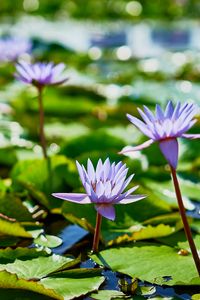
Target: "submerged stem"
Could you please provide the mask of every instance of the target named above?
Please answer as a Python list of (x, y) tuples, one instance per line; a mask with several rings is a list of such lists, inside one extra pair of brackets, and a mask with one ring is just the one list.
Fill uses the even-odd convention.
[(192, 236), (191, 230), (189, 226), (184, 206), (180, 189), (179, 184), (176, 173), (176, 170), (171, 166), (170, 165), (171, 171), (171, 172), (175, 189), (177, 199), (179, 208), (179, 210), (182, 220), (184, 228), (185, 233), (190, 247), (191, 251), (199, 276), (200, 276), (200, 261), (198, 253)]
[(39, 86), (38, 89), (38, 94), (39, 110), (39, 129), (40, 141), (43, 153), (44, 158), (46, 159), (48, 158), (47, 154), (46, 145), (46, 141), (44, 131), (44, 111), (42, 97), (43, 88)]
[(98, 251), (99, 242), (100, 234), (101, 224), (102, 220), (102, 216), (97, 212), (96, 220), (96, 224), (94, 236), (92, 250), (92, 252), (97, 253)]

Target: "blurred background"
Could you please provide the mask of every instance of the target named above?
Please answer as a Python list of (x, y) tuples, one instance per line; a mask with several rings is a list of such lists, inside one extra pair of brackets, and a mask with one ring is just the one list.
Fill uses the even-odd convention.
[[(36, 157), (41, 157), (41, 150), (38, 144), (38, 106), (36, 98), (36, 90), (32, 87), (26, 86), (14, 79), (15, 68), (14, 64), (16, 60), (62, 62), (66, 63), (69, 80), (62, 88), (47, 88), (44, 95), (45, 115), (45, 130), (48, 140), (49, 154), (63, 154), (72, 159), (78, 159), (84, 162), (89, 155), (96, 161), (100, 154), (104, 158), (109, 155), (113, 159), (118, 160), (122, 158), (116, 154), (124, 146), (128, 144), (136, 144), (145, 138), (126, 119), (125, 113), (137, 114), (136, 107), (146, 104), (152, 109), (157, 102), (164, 106), (170, 98), (174, 103), (178, 101), (193, 101), (199, 103), (200, 95), (200, 88), (199, 84), (200, 76), (200, 26), (199, 22), (200, 4), (199, 0), (169, 0), (165, 1), (157, 0), (152, 1), (142, 0), (133, 1), (123, 0), (51, 0), (38, 0), (8, 1), (2, 0), (0, 4), (0, 34), (1, 40), (13, 38), (25, 41), (29, 44), (28, 50), (13, 59), (11, 55), (5, 59), (0, 46), (0, 99), (1, 105), (0, 162), (4, 168), (0, 171), (2, 176), (7, 176), (10, 167), (19, 160)], [(152, 165), (159, 166), (165, 164), (160, 154), (154, 155), (157, 148), (153, 148), (152, 153), (150, 149), (144, 151), (147, 156), (136, 153), (133, 166), (142, 171), (146, 170), (150, 161)], [(197, 143), (184, 141), (181, 146), (180, 168), (187, 171), (192, 168), (191, 163), (186, 165), (185, 161), (198, 160), (196, 155)], [(198, 122), (194, 130), (198, 132), (199, 128)]]

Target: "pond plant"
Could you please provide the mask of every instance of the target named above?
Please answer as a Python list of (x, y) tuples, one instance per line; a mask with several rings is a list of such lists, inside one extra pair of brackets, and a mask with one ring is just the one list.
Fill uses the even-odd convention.
[(65, 66), (62, 62), (56, 65), (51, 62), (45, 63), (38, 62), (31, 64), (27, 62), (23, 61), (16, 64), (16, 72), (15, 77), (22, 82), (26, 84), (30, 84), (36, 87), (38, 92), (39, 114), (39, 129), (40, 141), (43, 153), (44, 158), (47, 159), (47, 153), (46, 140), (44, 130), (44, 118), (43, 97), (43, 91), (45, 86), (51, 86), (60, 85), (67, 81), (68, 77), (63, 73)]
[(97, 212), (95, 232), (94, 237), (93, 244), (92, 248), (93, 252), (98, 252), (98, 248), (100, 235), (102, 216), (110, 220), (115, 220), (115, 211), (114, 204), (126, 204), (138, 201), (146, 197), (143, 194), (131, 195), (138, 187), (137, 185), (133, 187), (124, 192), (124, 190), (128, 185), (131, 181), (134, 175), (133, 174), (126, 178), (128, 172), (128, 168), (121, 162), (117, 163), (113, 162), (112, 165), (108, 157), (103, 164), (101, 159), (99, 159), (95, 171), (95, 169), (90, 159), (88, 159), (87, 164), (87, 171), (84, 166), (76, 162), (80, 178), (86, 192), (82, 194), (80, 193), (54, 193), (53, 196), (65, 200), (81, 204), (87, 204), (91, 203), (95, 204), (95, 208)]
[(198, 112), (198, 107), (192, 103), (178, 104), (174, 107), (171, 101), (169, 101), (164, 112), (159, 105), (156, 105), (155, 115), (145, 106), (143, 111), (138, 107), (138, 111), (143, 120), (143, 121), (129, 114), (127, 116), (131, 123), (137, 127), (141, 131), (151, 139), (136, 147), (127, 146), (119, 153), (125, 154), (134, 151), (141, 150), (148, 147), (154, 142), (158, 142), (162, 153), (168, 162), (170, 167), (172, 177), (177, 199), (180, 213), (182, 220), (185, 232), (197, 270), (200, 276), (200, 260), (192, 235), (186, 215), (176, 171), (178, 162), (178, 142), (177, 138), (195, 139), (200, 138), (200, 134), (187, 134), (186, 132), (193, 126), (196, 121), (194, 117)]

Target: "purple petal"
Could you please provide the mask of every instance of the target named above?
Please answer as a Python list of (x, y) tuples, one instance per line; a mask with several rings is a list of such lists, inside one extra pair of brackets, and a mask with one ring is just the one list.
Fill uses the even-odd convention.
[(95, 202), (94, 203), (98, 202), (98, 198), (96, 193), (94, 191), (92, 185), (86, 182), (84, 188), (85, 186), (85, 189), (87, 193), (91, 200), (91, 202)]
[(148, 126), (150, 122), (151, 124), (152, 120), (149, 116), (149, 115), (146, 114), (139, 108), (137, 108), (138, 111), (140, 115)]
[(98, 183), (97, 181), (96, 188), (96, 194), (98, 197), (99, 199), (103, 194), (104, 196), (105, 187), (103, 183), (101, 182), (103, 181), (99, 181)]
[(106, 198), (109, 199), (111, 195), (112, 187), (110, 181), (107, 181), (105, 184), (105, 192), (104, 193)]
[(182, 136), (180, 137), (191, 139), (196, 139), (200, 138), (200, 134), (182, 134)]
[(53, 193), (52, 196), (53, 196), (60, 199), (81, 204), (87, 204), (91, 203), (91, 201), (87, 194), (75, 193)]
[(178, 143), (177, 139), (173, 138), (175, 139), (167, 139), (159, 142), (159, 146), (161, 151), (168, 162), (172, 167), (176, 169), (178, 161)]
[(102, 161), (103, 160), (99, 159), (97, 164), (96, 171), (96, 179), (98, 182), (101, 178), (103, 181), (103, 166)]
[(119, 170), (123, 167), (127, 168), (126, 167), (126, 164), (122, 165), (124, 164), (120, 161), (120, 163), (119, 161), (115, 167), (115, 176)]
[(159, 120), (163, 120), (164, 118), (164, 114), (160, 106), (161, 105), (156, 104), (156, 118)]
[(113, 205), (105, 204), (97, 204), (96, 206), (95, 204), (95, 208), (99, 214), (106, 218), (110, 220), (114, 220), (115, 218), (115, 210)]
[(57, 65), (53, 67), (53, 72), (54, 76), (57, 76), (64, 71), (65, 67), (65, 64), (64, 63), (61, 63), (57, 64)]
[(109, 158), (107, 158), (104, 163), (103, 165), (104, 175), (104, 181), (106, 181), (108, 179), (111, 166)]
[(166, 107), (165, 112), (165, 117), (167, 118), (171, 118), (173, 114), (174, 109), (173, 105), (171, 101), (169, 101)]
[(146, 198), (146, 195), (130, 195), (125, 198), (116, 203), (117, 204), (128, 204), (134, 202), (136, 202), (145, 198)]
[(124, 169), (122, 172), (118, 172), (115, 178), (114, 179), (116, 185), (119, 183), (124, 182), (126, 178), (128, 172), (128, 168)]
[(146, 124), (137, 118), (132, 116), (129, 114), (127, 114), (127, 117), (131, 123), (135, 125), (139, 130), (147, 136), (151, 138), (153, 138), (152, 132), (149, 130)]
[(180, 111), (181, 105), (179, 101), (175, 108), (173, 114), (171, 118), (172, 120), (176, 120), (178, 118), (180, 114)]
[(143, 107), (144, 109), (145, 114), (146, 114), (150, 121), (151, 120), (153, 123), (155, 120), (155, 118), (153, 114), (149, 109), (148, 107), (144, 105)]
[(84, 186), (86, 180), (82, 167), (79, 163), (80, 162), (76, 161), (76, 164), (80, 178)]
[(16, 69), (18, 73), (18, 75), (23, 77), (29, 80), (31, 80), (31, 78), (27, 71), (19, 64), (17, 64), (16, 67)]
[(153, 143), (155, 142), (151, 139), (147, 141), (140, 145), (134, 147), (130, 146), (127, 146), (122, 149), (123, 150), (118, 153), (120, 154), (125, 154), (129, 152), (136, 151), (138, 151), (144, 149), (148, 147)]
[(139, 186), (138, 185), (133, 187), (129, 189), (127, 190), (129, 191), (127, 191), (123, 194), (120, 196), (124, 196), (122, 197), (127, 198), (127, 196), (128, 196), (136, 190), (137, 190)]
[(88, 159), (87, 164), (87, 170), (88, 176), (90, 180), (90, 181), (94, 183), (96, 178), (95, 173), (95, 171), (92, 163), (90, 159)]

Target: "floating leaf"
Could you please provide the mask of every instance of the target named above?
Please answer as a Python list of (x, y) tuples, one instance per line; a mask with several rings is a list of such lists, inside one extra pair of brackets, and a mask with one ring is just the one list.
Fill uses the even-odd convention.
[(5, 194), (1, 197), (0, 198), (0, 212), (11, 218), (13, 218), (17, 220), (18, 221), (32, 221), (32, 217), (30, 212), (28, 210), (23, 204), (21, 200), (16, 196), (10, 193), (11, 194)]
[(14, 220), (1, 216), (0, 217), (0, 233), (9, 235), (19, 237), (31, 238), (32, 237), (30, 233), (26, 231), (24, 227), (18, 222)]
[[(185, 256), (179, 255), (177, 250), (171, 247), (165, 246), (160, 245), (160, 246), (148, 244), (143, 244), (137, 243), (128, 247), (115, 248), (102, 251), (97, 255), (91, 256), (97, 263), (109, 266), (112, 270), (121, 272), (135, 278), (135, 277), (152, 283), (170, 285), (200, 285), (200, 280), (197, 273), (193, 260), (192, 255)], [(166, 276), (173, 279), (166, 281)]]
[(27, 249), (19, 248), (14, 250), (10, 249), (0, 250), (0, 288), (29, 290), (49, 296), (55, 299), (62, 299), (66, 300), (75, 298), (98, 289), (100, 285), (104, 280), (104, 277), (100, 276), (102, 270), (98, 269), (73, 269), (68, 271), (66, 269), (71, 267), (80, 262), (80, 258), (74, 260), (73, 258), (65, 257), (54, 254), (47, 257), (47, 253), (35, 250), (36, 249)]
[[(189, 251), (190, 253), (190, 248), (188, 242), (186, 241), (184, 242), (178, 242), (178, 247), (181, 249), (185, 249)], [(198, 235), (197, 234), (194, 238), (194, 242), (198, 251), (200, 250), (200, 236)]]
[(41, 280), (41, 282), (46, 288), (51, 289), (52, 289), (57, 293), (62, 296), (63, 296), (64, 300), (70, 300), (76, 297), (79, 297), (84, 295), (91, 291), (94, 291), (98, 289), (100, 285), (104, 282), (105, 278), (103, 276), (99, 276), (99, 271), (96, 269), (76, 269), (78, 270), (74, 270), (66, 271), (62, 276), (56, 277), (51, 277), (53, 278), (48, 277)]
[(24, 261), (25, 260), (16, 259), (13, 263), (1, 264), (0, 265), (0, 270), (5, 270), (9, 272), (10, 273), (17, 274), (18, 277), (21, 278), (29, 280), (37, 280), (42, 278), (55, 271), (60, 268), (69, 263), (73, 260), (72, 258), (68, 258), (53, 254), (52, 256), (44, 257), (39, 257), (31, 259)]
[(39, 256), (43, 256), (45, 257), (49, 255), (45, 252), (32, 247), (32, 249), (19, 247), (15, 249), (10, 248), (2, 249), (0, 249), (0, 264), (3, 264), (13, 262), (17, 259), (26, 260), (36, 258)]
[(12, 274), (6, 271), (0, 271), (0, 288), (3, 289), (19, 289), (33, 291), (37, 293), (46, 295), (55, 299), (62, 300), (63, 300), (63, 297), (58, 295), (54, 290), (49, 288), (49, 289), (45, 287), (38, 282), (32, 281), (28, 281), (23, 279), (17, 278), (19, 277), (15, 274)]
[(38, 235), (40, 236), (34, 239), (34, 243), (38, 245), (50, 248), (54, 248), (60, 246), (62, 243), (62, 239), (58, 237), (51, 235), (46, 235), (40, 234), (42, 235)]
[[(100, 300), (106, 300), (104, 299), (108, 300), (121, 299), (130, 299), (130, 297), (125, 295), (124, 293), (119, 291), (113, 290), (99, 290), (98, 293), (93, 293), (89, 296), (93, 298), (91, 299)], [(137, 298), (135, 299), (137, 300)]]
[[(174, 233), (175, 229), (174, 228), (169, 226), (169, 225), (160, 224), (160, 225), (154, 227), (150, 225), (149, 225), (146, 227), (138, 226), (136, 225), (129, 229), (125, 235), (122, 235), (122, 231), (121, 230), (121, 235), (119, 236), (115, 239), (109, 242), (108, 245), (119, 244), (119, 243), (130, 242), (136, 240), (140, 240), (156, 238), (167, 236), (173, 233)], [(114, 229), (113, 232), (114, 233), (115, 233)]]

